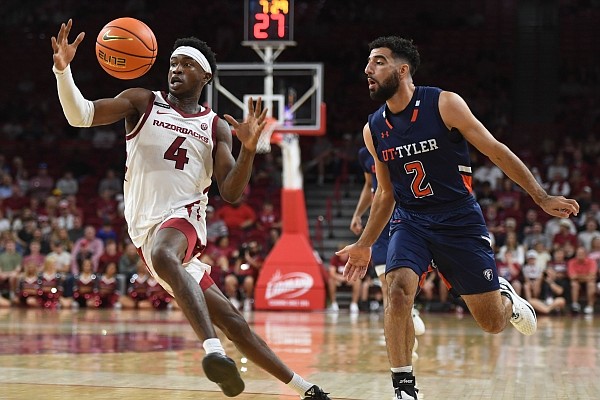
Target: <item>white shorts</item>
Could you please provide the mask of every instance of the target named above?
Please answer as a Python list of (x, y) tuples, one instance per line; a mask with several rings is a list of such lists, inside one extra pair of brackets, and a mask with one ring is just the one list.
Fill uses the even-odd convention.
[(152, 264), (151, 254), (155, 238), (160, 229), (168, 227), (178, 229), (186, 236), (188, 243), (186, 254), (182, 263), (187, 272), (199, 283), (205, 275), (209, 275), (211, 270), (211, 266), (198, 260), (198, 257), (206, 244), (206, 226), (204, 220), (198, 217), (195, 209), (199, 205), (194, 205), (189, 211), (185, 207), (177, 210), (161, 223), (154, 226), (148, 233), (145, 241), (139, 249), (146, 265), (152, 275), (162, 287), (174, 296), (172, 289), (156, 272)]

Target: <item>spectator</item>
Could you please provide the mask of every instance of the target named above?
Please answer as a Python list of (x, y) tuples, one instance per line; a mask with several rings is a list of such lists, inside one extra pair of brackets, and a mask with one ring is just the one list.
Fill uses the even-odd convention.
[(521, 197), (521, 193), (515, 186), (512, 180), (506, 177), (502, 182), (502, 186), (496, 193), (497, 199), (497, 203), (499, 207), (503, 212), (507, 212), (507, 210), (519, 210), (520, 206)]
[(0, 171), (0, 199), (7, 199), (13, 196), (13, 180), (9, 173), (3, 172)]
[(127, 282), (136, 272), (138, 267), (137, 265), (140, 258), (137, 252), (136, 246), (132, 243), (128, 243), (125, 247), (125, 249), (119, 260), (118, 268), (118, 272), (125, 275)]
[(108, 191), (113, 198), (117, 194), (122, 194), (123, 190), (122, 179), (116, 176), (116, 172), (112, 169), (108, 169), (106, 172), (105, 177), (101, 179), (98, 188), (98, 192), (101, 196), (103, 192)]
[(223, 220), (218, 217), (215, 213), (214, 206), (208, 205), (206, 209), (206, 219), (207, 239), (208, 243), (215, 243), (218, 238), (228, 235), (228, 230), (227, 226)]
[(523, 266), (525, 259), (525, 249), (523, 245), (518, 242), (516, 232), (509, 232), (506, 237), (506, 241), (504, 245), (501, 246), (496, 257), (501, 260), (504, 260), (504, 256), (507, 251), (510, 250), (513, 252), (513, 256), (516, 262)]
[(522, 270), (522, 264), (516, 261), (513, 250), (507, 249), (502, 260), (497, 257), (496, 261), (498, 276), (502, 277), (508, 281), (513, 287), (516, 293), (520, 296), (522, 289), (522, 283), (523, 279)]
[(108, 239), (105, 243), (104, 252), (99, 258), (97, 274), (104, 274), (109, 263), (114, 263), (117, 267), (122, 254), (118, 251), (118, 247), (116, 241), (112, 239)]
[(572, 299), (571, 308), (573, 312), (580, 312), (581, 308), (579, 301), (580, 287), (584, 285), (586, 292), (587, 304), (583, 310), (585, 314), (593, 314), (594, 308), (596, 285), (596, 279), (598, 268), (596, 262), (588, 257), (584, 246), (579, 246), (576, 251), (576, 256), (568, 262), (568, 275), (571, 281), (571, 289)]
[(57, 220), (59, 228), (73, 229), (75, 224), (75, 220), (76, 216), (70, 212), (68, 201), (65, 199), (59, 201), (58, 206), (58, 213)]
[(230, 232), (235, 231), (237, 232), (249, 229), (255, 225), (257, 217), (256, 212), (247, 204), (242, 200), (241, 200), (231, 204), (225, 203), (217, 212), (217, 216), (223, 220), (227, 226)]
[(84, 235), (85, 230), (83, 226), (83, 221), (82, 217), (78, 216), (74, 216), (73, 221), (73, 227), (69, 229), (67, 227), (68, 231), (68, 238), (70, 242), (75, 243), (83, 237)]
[(118, 236), (116, 231), (114, 230), (113, 226), (109, 220), (104, 220), (102, 225), (98, 231), (96, 235), (96, 237), (97, 237), (102, 240), (105, 245), (107, 241), (111, 240), (115, 242), (118, 240)]
[(546, 236), (543, 231), (543, 225), (539, 222), (535, 222), (529, 230), (528, 229), (529, 233), (524, 236), (523, 244), (526, 250), (533, 249), (536, 245), (536, 244), (540, 243), (546, 248), (551, 248), (551, 243)]
[(3, 252), (0, 252), (0, 288), (8, 288), (9, 293), (13, 293), (15, 289), (15, 284), (22, 265), (23, 258), (21, 254), (17, 252), (15, 240), (7, 240), (5, 244), (5, 248)]
[(562, 247), (567, 243), (570, 243), (573, 247), (577, 247), (578, 243), (576, 235), (570, 232), (572, 222), (569, 223), (567, 219), (562, 219), (559, 226), (560, 227), (559, 232), (555, 234), (553, 238), (552, 243), (553, 248)]
[(120, 293), (118, 289), (119, 283), (117, 277), (117, 264), (114, 262), (109, 262), (106, 266), (104, 273), (100, 274), (100, 278), (98, 280), (98, 307), (107, 308), (120, 307), (119, 301)]
[(546, 222), (544, 232), (552, 243), (555, 236), (560, 230), (562, 225), (569, 226), (569, 232), (576, 236), (577, 230), (576, 225), (571, 219), (567, 218), (561, 218), (553, 217)]
[(565, 180), (569, 177), (569, 169), (566, 164), (565, 157), (563, 153), (558, 153), (554, 161), (548, 168), (546, 176), (550, 180), (557, 176)]
[(541, 294), (544, 270), (541, 266), (537, 261), (538, 255), (537, 251), (533, 250), (529, 250), (526, 254), (526, 259), (525, 263), (522, 267), (522, 273), (524, 281), (524, 285), (528, 287), (531, 292), (531, 295), (535, 298), (539, 298)]
[(38, 295), (40, 290), (39, 273), (38, 265), (32, 261), (24, 261), (23, 266), (23, 272), (19, 273), (15, 287), (14, 304), (26, 307), (39, 307), (40, 303)]
[(55, 309), (62, 305), (63, 285), (63, 278), (57, 269), (57, 259), (53, 256), (46, 256), (44, 263), (43, 270), (40, 276), (40, 289), (39, 293), (41, 306), (45, 308)]
[(262, 208), (258, 214), (257, 224), (259, 229), (264, 232), (268, 232), (272, 228), (281, 229), (281, 220), (279, 215), (275, 212), (273, 204), (269, 200), (262, 202)]
[(482, 185), (487, 182), (492, 192), (493, 192), (499, 189), (503, 180), (505, 176), (501, 169), (494, 164), (488, 157), (484, 157), (484, 164), (477, 167), (473, 174), (473, 178), (477, 184), (478, 183)]
[(4, 210), (0, 207), (0, 233), (10, 231), (11, 229), (11, 223), (10, 219), (5, 216)]
[(567, 290), (560, 281), (556, 281), (556, 272), (551, 268), (550, 268), (544, 272), (544, 277), (539, 297), (534, 297), (529, 286), (525, 285), (525, 296), (537, 313), (546, 315), (555, 312), (561, 312), (565, 309), (567, 302), (565, 295)]
[(118, 202), (114, 199), (114, 195), (110, 189), (103, 189), (100, 194), (95, 203), (96, 215), (99, 221), (107, 221), (109, 224), (117, 220), (118, 214)]
[(78, 181), (74, 177), (72, 171), (66, 170), (62, 177), (57, 181), (56, 186), (62, 196), (75, 195), (78, 193), (79, 187)]
[(96, 237), (96, 229), (92, 226), (89, 225), (84, 228), (84, 233), (83, 237), (76, 241), (74, 244), (72, 252), (72, 272), (74, 275), (78, 273), (78, 267), (82, 259), (86, 258), (90, 258), (92, 262), (93, 272), (97, 271), (99, 259), (104, 251), (104, 245), (101, 239)]
[(600, 269), (600, 237), (595, 237), (592, 241), (591, 245), (591, 249), (588, 255), (588, 257), (595, 261), (599, 269)]
[(486, 181), (481, 184), (479, 188), (476, 192), (476, 198), (481, 208), (485, 211), (491, 204), (495, 204), (497, 201), (497, 197), (491, 187), (490, 182)]
[(51, 192), (54, 187), (54, 179), (49, 175), (48, 170), (48, 166), (44, 163), (39, 163), (37, 174), (29, 180), (29, 190), (28, 195), (34, 198), (41, 199), (39, 200), (46, 198)]
[(598, 222), (593, 218), (588, 218), (585, 225), (585, 230), (579, 233), (578, 233), (577, 237), (579, 244), (585, 247), (586, 251), (590, 252), (592, 247), (592, 239), (600, 237), (600, 232), (598, 229)]
[(36, 265), (38, 272), (41, 272), (44, 263), (45, 257), (41, 252), (41, 244), (37, 241), (32, 241), (29, 245), (28, 250), (26, 254), (23, 258), (23, 265), (28, 264), (32, 264)]
[(264, 257), (262, 254), (262, 249), (260, 245), (257, 241), (251, 241), (246, 244), (243, 244), (241, 249), (240, 249), (238, 258), (235, 264), (235, 272), (238, 279), (238, 283), (241, 288), (241, 296), (243, 299), (243, 311), (251, 311), (254, 300), (254, 288), (264, 261)]
[(46, 257), (54, 257), (56, 264), (57, 272), (65, 275), (71, 272), (71, 256), (70, 252), (66, 250), (64, 245), (62, 241), (59, 240), (52, 243), (52, 251)]
[[(341, 286), (349, 286), (352, 290), (351, 294), (350, 313), (357, 314), (359, 311), (358, 303), (360, 294), (361, 284), (361, 280), (359, 279), (351, 281), (346, 280), (342, 274), (349, 256), (345, 255), (340, 256), (334, 253), (330, 260), (329, 267), (329, 271), (328, 290), (331, 303), (329, 310), (335, 312), (339, 311), (339, 306), (337, 302), (337, 289)], [(343, 243), (338, 246), (338, 250), (342, 249), (347, 245)]]
[(99, 304), (97, 282), (97, 277), (93, 272), (93, 267), (92, 260), (88, 258), (82, 259), (78, 268), (78, 272), (75, 276), (75, 281), (73, 289), (73, 306), (77, 308), (82, 307), (95, 307)]

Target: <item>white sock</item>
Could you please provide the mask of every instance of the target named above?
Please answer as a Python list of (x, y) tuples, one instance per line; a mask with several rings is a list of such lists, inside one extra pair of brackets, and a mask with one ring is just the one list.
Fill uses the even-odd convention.
[(391, 371), (394, 373), (412, 373), (413, 369), (412, 364), (411, 366), (407, 366), (391, 368)]
[(219, 353), (224, 355), (226, 354), (222, 345), (219, 339), (217, 338), (208, 338), (210, 339), (206, 339), (203, 343), (203, 347), (206, 353), (206, 354), (215, 353)]
[(291, 380), (287, 385), (292, 389), (297, 392), (300, 396), (304, 396), (305, 392), (309, 390), (314, 384), (310, 383), (305, 380), (300, 376), (297, 374), (295, 372)]

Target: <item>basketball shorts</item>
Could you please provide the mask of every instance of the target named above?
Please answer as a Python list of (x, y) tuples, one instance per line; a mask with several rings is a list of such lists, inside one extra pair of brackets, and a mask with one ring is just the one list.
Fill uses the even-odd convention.
[(179, 230), (186, 236), (188, 244), (186, 253), (182, 262), (183, 266), (186, 270), (200, 285), (204, 291), (214, 283), (209, 275), (211, 270), (210, 266), (200, 261), (198, 257), (203, 249), (206, 242), (206, 229), (204, 221), (198, 218), (194, 208), (199, 206), (195, 204), (189, 212), (187, 208), (183, 207), (172, 213), (166, 220), (150, 229), (143, 244), (137, 251), (143, 259), (148, 269), (152, 275), (159, 283), (171, 296), (175, 297), (171, 287), (157, 274), (152, 264), (151, 253), (158, 231), (165, 228), (173, 228)]
[(398, 207), (394, 210), (390, 224), (390, 240), (388, 252), (386, 273), (393, 269), (405, 267), (410, 268), (420, 276), (427, 273), (429, 264), (432, 260), (454, 291), (460, 295), (484, 293), (499, 289), (499, 285), (495, 260), (490, 237), (479, 204), (470, 196), (468, 199), (429, 209), (425, 212), (410, 210)]
[(385, 268), (387, 256), (389, 240), (389, 224), (386, 224), (385, 228), (384, 228), (379, 237), (376, 241), (372, 246), (371, 251), (371, 262), (374, 267), (376, 275), (379, 276), (383, 275), (385, 272)]

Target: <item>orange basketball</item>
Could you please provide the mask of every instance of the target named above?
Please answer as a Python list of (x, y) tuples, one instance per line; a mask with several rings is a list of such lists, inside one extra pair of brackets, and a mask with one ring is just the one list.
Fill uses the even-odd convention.
[(144, 75), (151, 67), (156, 60), (157, 52), (157, 44), (155, 36), (151, 29), (144, 22), (128, 17), (116, 19), (105, 25), (98, 35), (96, 43), (96, 56), (101, 67), (109, 74), (120, 79), (133, 79)]

